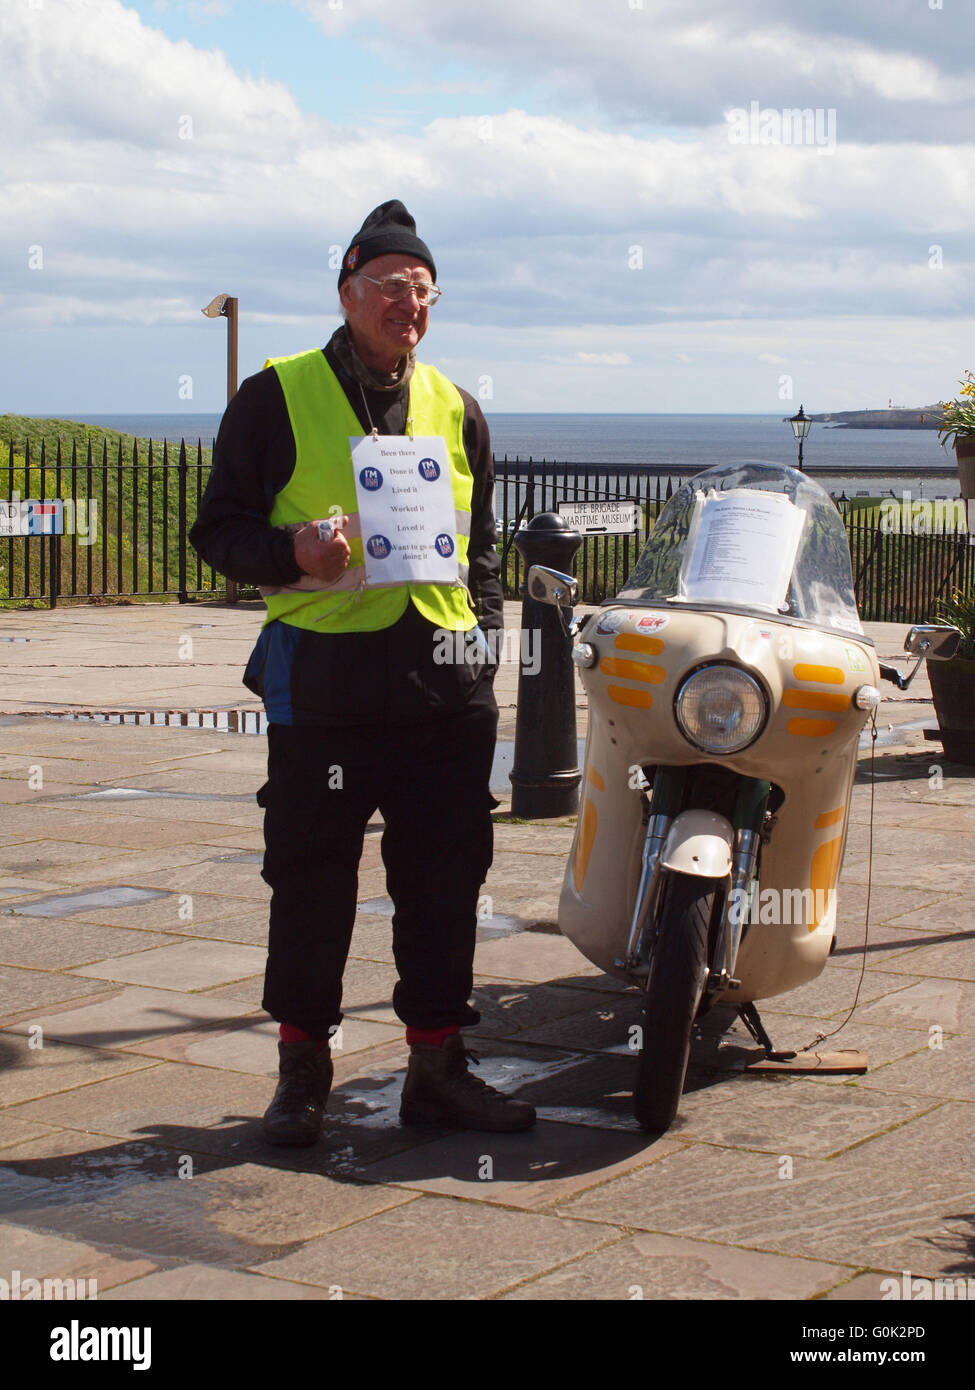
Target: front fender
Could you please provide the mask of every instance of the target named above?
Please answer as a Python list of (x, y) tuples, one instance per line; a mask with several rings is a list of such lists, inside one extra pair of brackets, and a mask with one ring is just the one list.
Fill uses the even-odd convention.
[(721, 880), (731, 872), (734, 829), (726, 818), (713, 812), (701, 810), (689, 810), (677, 815), (671, 827), (661, 856), (661, 866), (674, 872)]

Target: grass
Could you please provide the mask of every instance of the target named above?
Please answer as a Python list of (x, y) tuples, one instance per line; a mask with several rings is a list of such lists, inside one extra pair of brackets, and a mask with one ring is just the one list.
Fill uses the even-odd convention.
[[(68, 597), (75, 588), (87, 598), (88, 590), (108, 603), (133, 590), (144, 598), (162, 589), (175, 593), (179, 563), (179, 446), (167, 446), (165, 471), (163, 444), (154, 441), (150, 476), (148, 442), (118, 431), (74, 421), (8, 415), (0, 416), (0, 440), (6, 457), (0, 456), (0, 493), (7, 497), (93, 499), (96, 505), (97, 541), (88, 547), (69, 534), (55, 539), (62, 575), (61, 596)], [(37, 537), (24, 541), (0, 539), (0, 607), (40, 602), (49, 585), (50, 539)], [(187, 446), (187, 529), (196, 514), (196, 484), (200, 465), (204, 481), (212, 460), (212, 450)], [(187, 558), (187, 586), (197, 588), (195, 556)], [(151, 541), (144, 524), (151, 507), (153, 518)], [(223, 591), (218, 575), (212, 579), (216, 591)], [(205, 586), (209, 567), (204, 567), (201, 578)]]

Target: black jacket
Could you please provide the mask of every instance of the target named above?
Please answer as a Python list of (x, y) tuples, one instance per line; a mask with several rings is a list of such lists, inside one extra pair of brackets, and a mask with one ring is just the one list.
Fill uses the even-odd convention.
[[(270, 623), (262, 632), (243, 679), (264, 700), (269, 719), (274, 723), (307, 724), (413, 723), (465, 705), (485, 679), (489, 669), (483, 662), (457, 661), (441, 664), (433, 658), (444, 649), (433, 642), (436, 629), (410, 603), (400, 621), (378, 632), (339, 634), (315, 633), (279, 622)], [(302, 573), (294, 559), (292, 538), (268, 522), (275, 495), (287, 484), (296, 462), (295, 442), (280, 381), (272, 369), (246, 379), (225, 412), (214, 448), (213, 469), (189, 540), (218, 572), (241, 583), (276, 586), (294, 583)], [(474, 481), (468, 555), (470, 588), (482, 630), (501, 629), (503, 612), (494, 516), (494, 472), (487, 424), (475, 399), (458, 387), (464, 403), (463, 441)], [(374, 424), (380, 434), (402, 434), (406, 422), (408, 386), (397, 392), (372, 391), (344, 372), (328, 346), (323, 350), (366, 434)]]

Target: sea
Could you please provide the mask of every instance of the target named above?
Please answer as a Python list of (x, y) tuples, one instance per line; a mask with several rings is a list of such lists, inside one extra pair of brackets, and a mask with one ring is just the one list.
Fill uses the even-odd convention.
[[(600, 465), (614, 477), (638, 470), (664, 475), (693, 472), (727, 463), (757, 460), (796, 464), (798, 447), (786, 416), (767, 414), (519, 414), (489, 412), (487, 416), (495, 458)], [(815, 421), (804, 444), (803, 467), (831, 492), (845, 491), (848, 496), (910, 492), (913, 497), (956, 497), (958, 493), (954, 456), (939, 445), (936, 430), (847, 429)], [(172, 414), (86, 415), (83, 421), (145, 438), (213, 442), (221, 414)]]

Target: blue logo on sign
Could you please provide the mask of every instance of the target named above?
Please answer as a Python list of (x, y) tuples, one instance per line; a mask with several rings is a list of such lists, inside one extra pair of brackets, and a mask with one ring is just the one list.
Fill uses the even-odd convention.
[(440, 467), (436, 460), (431, 458), (424, 458), (419, 462), (418, 469), (420, 475), (424, 480), (433, 481), (437, 479), (440, 475)]
[(446, 558), (453, 554), (454, 550), (454, 543), (452, 537), (445, 533), (440, 533), (435, 540), (435, 547), (439, 555)]
[(380, 488), (383, 482), (383, 475), (376, 467), (367, 467), (361, 470), (359, 477), (360, 484), (368, 490), (374, 491)]
[(390, 555), (392, 548), (390, 541), (384, 536), (379, 533), (370, 537), (366, 544), (366, 548), (368, 552), (373, 558), (384, 559)]

